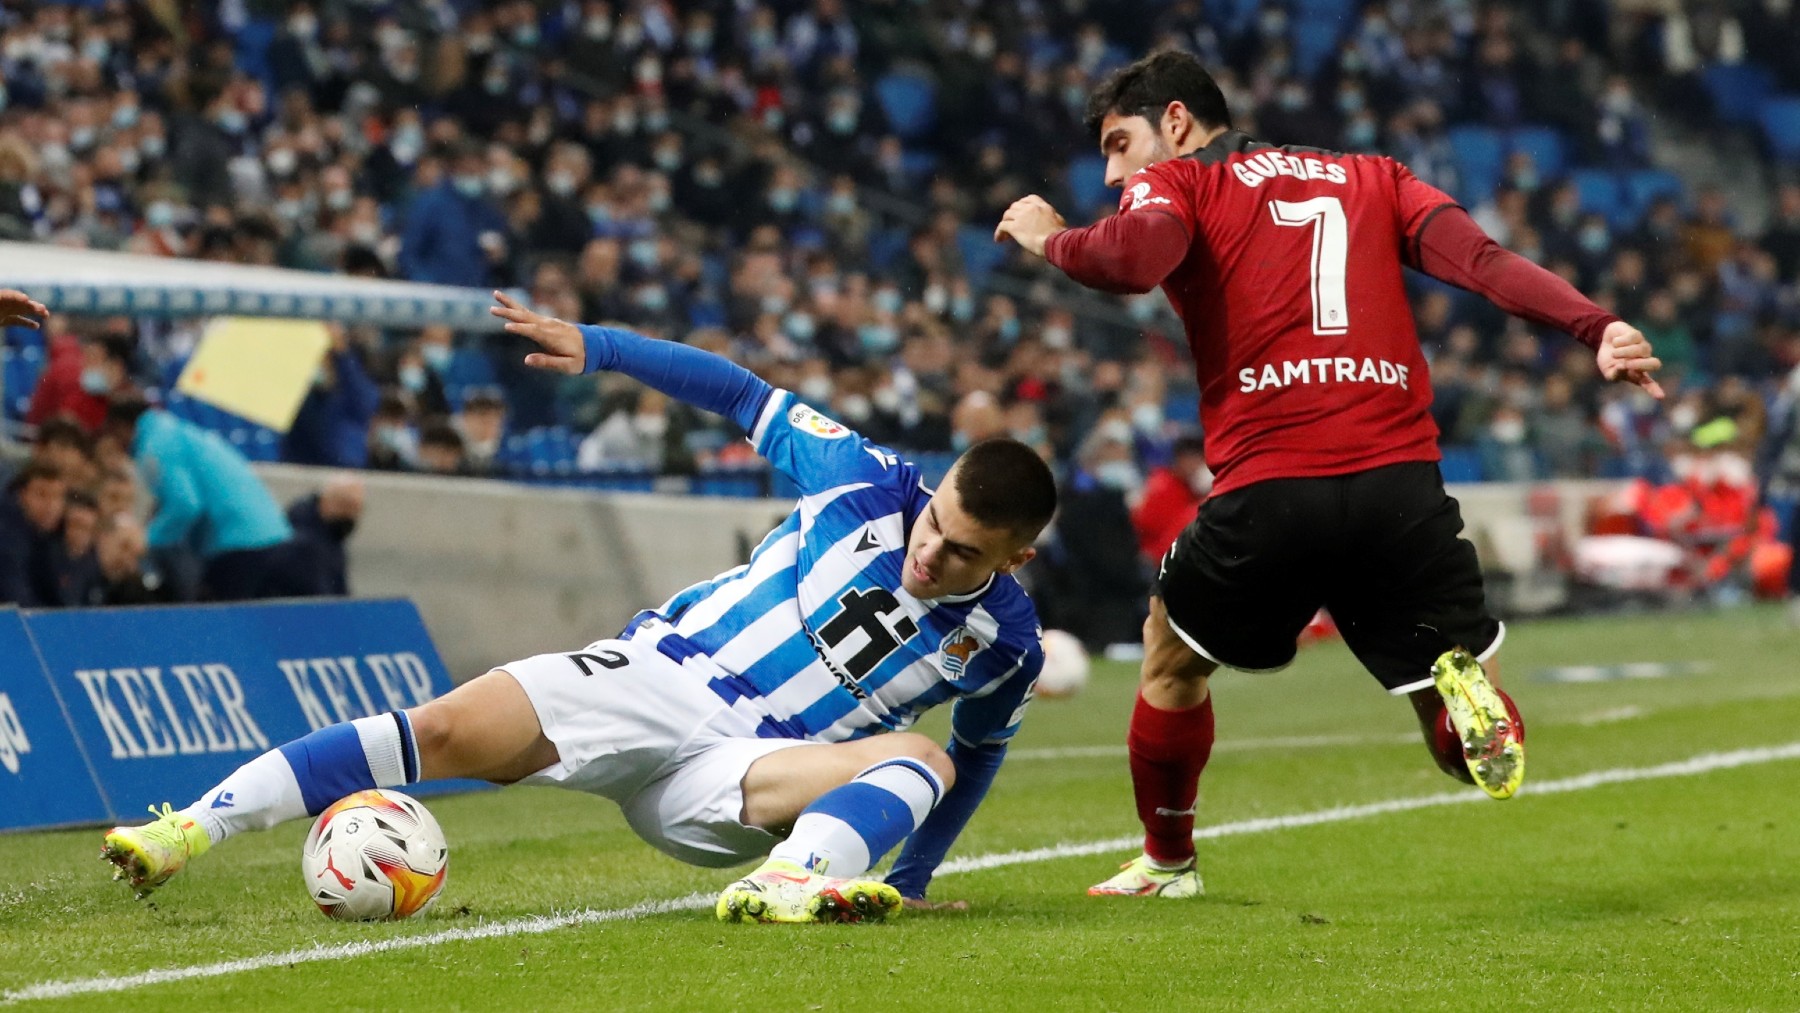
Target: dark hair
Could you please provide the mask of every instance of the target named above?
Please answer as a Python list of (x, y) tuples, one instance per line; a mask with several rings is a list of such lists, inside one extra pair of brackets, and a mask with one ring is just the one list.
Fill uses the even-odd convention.
[(129, 373), (136, 353), (136, 342), (131, 336), (112, 333), (106, 333), (98, 336), (91, 341), (101, 349), (105, 358), (118, 363)]
[(1031, 540), (1048, 524), (1057, 507), (1056, 479), (1038, 453), (1025, 443), (1002, 437), (985, 440), (972, 446), (959, 457), (953, 469), (955, 488), (964, 511), (984, 527), (1009, 529)]
[(37, 435), (36, 444), (39, 448), (57, 445), (69, 446), (75, 449), (85, 457), (93, 457), (95, 451), (93, 439), (80, 425), (71, 419), (59, 416), (48, 419), (39, 425)]
[(1186, 432), (1176, 437), (1171, 446), (1171, 455), (1176, 457), (1186, 454), (1205, 454), (1205, 443), (1203, 435), (1197, 432)]
[(453, 450), (460, 454), (464, 451), (464, 442), (459, 432), (447, 421), (439, 418), (422, 425), (418, 439), (421, 447), (430, 446)]
[(116, 395), (109, 401), (102, 432), (110, 434), (117, 433), (124, 434), (133, 433), (142, 415), (150, 409), (150, 403), (140, 394), (132, 392)]
[(16, 493), (24, 489), (33, 482), (40, 480), (58, 482), (67, 481), (58, 466), (50, 462), (36, 459), (28, 461), (12, 478), (7, 485), (8, 491)]
[(1089, 132), (1097, 137), (1103, 120), (1110, 114), (1143, 116), (1153, 128), (1159, 127), (1162, 114), (1170, 102), (1182, 102), (1196, 121), (1205, 126), (1230, 128), (1233, 124), (1225, 99), (1217, 83), (1193, 55), (1170, 48), (1154, 53), (1115, 71), (1097, 86), (1088, 99), (1084, 122)]
[(67, 492), (65, 502), (66, 508), (83, 508), (98, 511), (98, 502), (95, 496), (85, 489), (71, 489)]

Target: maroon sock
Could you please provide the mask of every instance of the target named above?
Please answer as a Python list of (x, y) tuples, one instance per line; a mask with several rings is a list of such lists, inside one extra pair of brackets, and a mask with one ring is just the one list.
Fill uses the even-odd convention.
[(1138, 813), (1146, 831), (1145, 853), (1161, 863), (1182, 863), (1195, 855), (1192, 837), (1198, 780), (1208, 760), (1214, 740), (1214, 712), (1210, 696), (1198, 707), (1177, 711), (1160, 710), (1138, 697), (1128, 732), (1130, 764)]

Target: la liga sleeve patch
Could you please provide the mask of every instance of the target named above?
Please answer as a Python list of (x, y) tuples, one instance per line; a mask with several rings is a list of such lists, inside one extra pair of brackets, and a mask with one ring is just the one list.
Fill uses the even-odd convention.
[(792, 428), (819, 438), (831, 440), (843, 438), (851, 434), (849, 429), (805, 404), (796, 404), (789, 412), (789, 423)]

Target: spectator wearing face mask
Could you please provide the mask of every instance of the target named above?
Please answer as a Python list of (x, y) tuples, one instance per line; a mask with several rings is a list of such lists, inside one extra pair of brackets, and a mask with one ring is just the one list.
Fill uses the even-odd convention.
[(1195, 519), (1200, 506), (1211, 489), (1213, 477), (1205, 462), (1203, 438), (1197, 434), (1179, 436), (1172, 445), (1170, 463), (1151, 472), (1145, 482), (1142, 498), (1132, 512), (1132, 524), (1137, 533), (1139, 550), (1145, 560), (1153, 562), (1161, 559), (1180, 532)]
[(506, 426), (506, 404), (502, 391), (496, 387), (472, 388), (466, 396), (461, 410), (452, 420), (463, 441), (465, 466), (468, 473), (479, 476), (491, 476), (498, 470), (498, 458)]
[(1534, 480), (1537, 476), (1537, 464), (1529, 441), (1530, 431), (1523, 413), (1513, 405), (1503, 404), (1496, 407), (1477, 443), (1482, 463), (1482, 473), (1485, 480), (1517, 482)]
[(394, 362), (393, 380), (398, 389), (398, 394), (411, 408), (414, 414), (420, 417), (440, 416), (449, 414), (450, 406), (444, 380), (436, 370), (432, 369), (426, 357), (427, 342), (417, 340), (400, 351)]
[(435, 187), (417, 196), (408, 210), (399, 258), (400, 273), (410, 280), (460, 286), (489, 287), (500, 280), (498, 270), (508, 256), (507, 222), (499, 205), (488, 193), (485, 159), (479, 146), (469, 145), (458, 150), (446, 179)]
[(97, 432), (105, 416), (108, 397), (130, 389), (135, 344), (129, 335), (110, 330), (86, 338), (75, 344), (53, 342), (48, 367), (33, 394), (26, 416), (27, 422), (37, 426), (52, 418), (65, 417), (72, 419), (90, 434)]
[(1100, 651), (1113, 644), (1131, 643), (1139, 636), (1149, 587), (1130, 513), (1144, 485), (1133, 455), (1133, 437), (1129, 421), (1117, 409), (1106, 417), (1077, 453), (1077, 466), (1059, 492), (1059, 509), (1054, 525), (1054, 545), (1045, 553), (1055, 573), (1051, 580), (1053, 607), (1044, 614), (1045, 625), (1067, 630), (1079, 638), (1090, 651)]
[(691, 474), (696, 470), (693, 455), (686, 449), (686, 434), (692, 428), (691, 417), (678, 407), (672, 406), (666, 396), (654, 390), (641, 389), (627, 405), (611, 412), (580, 445), (577, 452), (577, 468), (586, 471), (601, 470), (613, 467), (638, 467), (654, 469), (662, 474)]
[(367, 441), (367, 467), (374, 470), (395, 471), (409, 471), (418, 468), (419, 443), (407, 402), (398, 394), (390, 392), (381, 398), (369, 429)]

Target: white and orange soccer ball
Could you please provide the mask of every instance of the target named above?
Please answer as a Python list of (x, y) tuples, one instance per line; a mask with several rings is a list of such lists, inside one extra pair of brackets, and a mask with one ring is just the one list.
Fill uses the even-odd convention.
[(1090, 657), (1079, 639), (1065, 631), (1052, 629), (1043, 631), (1042, 641), (1044, 664), (1036, 686), (1036, 694), (1041, 697), (1064, 698), (1076, 695), (1088, 684), (1091, 668)]
[(370, 789), (347, 796), (322, 811), (312, 828), (303, 847), (302, 866), (308, 893), (323, 913), (334, 919), (349, 921), (400, 920), (427, 911), (440, 893), (447, 877), (448, 846), (436, 820), (422, 804), (406, 794), (388, 789)]

